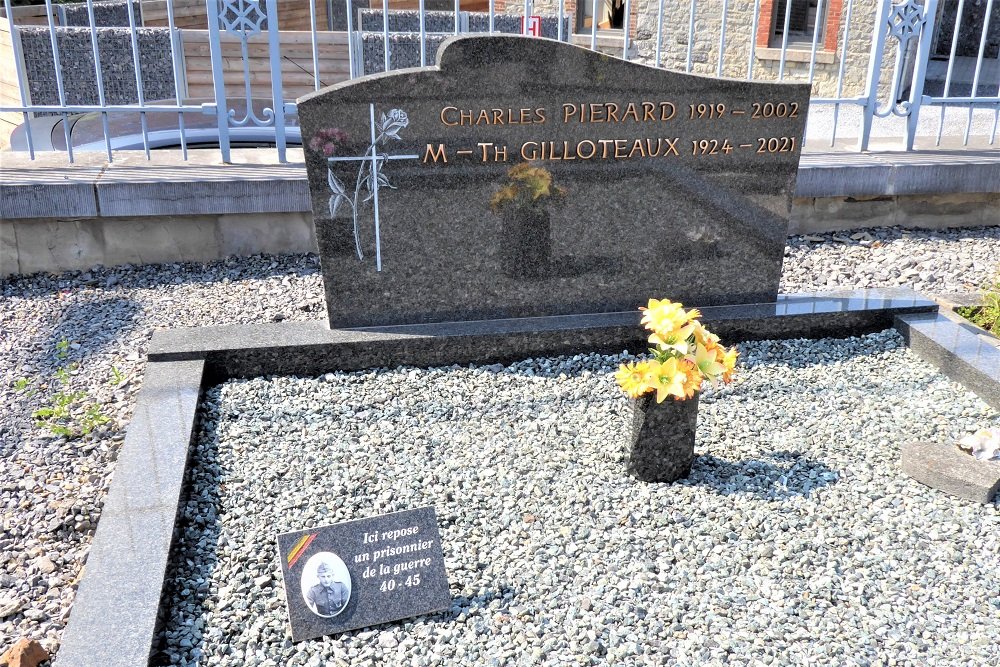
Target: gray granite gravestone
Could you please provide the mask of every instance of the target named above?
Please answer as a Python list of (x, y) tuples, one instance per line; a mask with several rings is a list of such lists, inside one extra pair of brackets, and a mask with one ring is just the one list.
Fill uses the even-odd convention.
[(278, 549), (293, 640), (298, 641), (448, 609), (450, 599), (435, 511), (431, 506), (278, 535)]
[(771, 301), (776, 297), (808, 101), (809, 86), (716, 79), (659, 70), (551, 40), (514, 36), (454, 37), (441, 49), (438, 66), (364, 77), (305, 96), (298, 104), (331, 327), (345, 327), (633, 310), (652, 296), (701, 306)]

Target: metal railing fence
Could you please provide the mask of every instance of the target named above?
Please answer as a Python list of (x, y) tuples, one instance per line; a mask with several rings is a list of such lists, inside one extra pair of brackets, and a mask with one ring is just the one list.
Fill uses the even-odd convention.
[[(619, 27), (601, 26), (606, 0), (480, 0), (466, 12), (458, 0), (450, 10), (429, 11), (422, 0), (411, 10), (369, 9), (366, 0), (265, 0), (87, 0), (71, 11), (77, 24), (85, 9), (87, 25), (67, 26), (70, 10), (47, 0), (37, 8), (12, 7), (11, 0), (1, 0), (5, 18), (0, 23), (0, 119), (8, 129), (16, 123), (10, 142), (33, 157), (39, 150), (64, 150), (70, 163), (79, 150), (103, 150), (110, 162), (120, 150), (178, 146), (186, 160), (192, 145), (216, 144), (228, 163), (233, 144), (273, 145), (284, 162), (288, 143), (300, 143), (294, 99), (306, 92), (367, 73), (430, 64), (445, 36), (464, 32), (540, 34), (656, 67), (751, 80), (806, 81), (813, 86), (810, 134), (833, 147), (846, 130), (857, 150), (869, 150), (875, 125), (884, 124), (903, 149), (912, 150), (916, 138), (931, 136), (935, 145), (957, 141), (956, 127), (963, 147), (976, 137), (986, 145), (995, 146), (1000, 110), (1000, 22), (991, 0), (980, 18), (967, 19), (967, 0), (957, 0), (950, 37), (934, 26), (944, 9), (937, 0), (818, 0), (813, 25), (801, 26), (791, 11), (798, 0), (785, 1), (783, 15), (773, 15), (775, 3), (718, 0), (625, 0)], [(590, 26), (574, 32), (573, 13), (589, 4)], [(78, 121), (78, 113), (99, 116), (99, 135), (77, 138), (84, 127), (97, 134), (96, 121)], [(134, 121), (127, 136), (115, 124), (125, 114)], [(974, 20), (981, 21), (977, 43), (968, 43)], [(127, 86), (113, 72), (129, 70)]]

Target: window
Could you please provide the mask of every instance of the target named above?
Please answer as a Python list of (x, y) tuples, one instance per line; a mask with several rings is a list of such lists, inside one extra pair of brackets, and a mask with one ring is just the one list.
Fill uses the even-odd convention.
[[(817, 14), (819, 0), (775, 0), (772, 21), (772, 29), (769, 47), (780, 47), (784, 39), (784, 34), (786, 18), (788, 19), (788, 45), (811, 45), (813, 40), (817, 24)], [(819, 21), (819, 44), (823, 45), (823, 29), (825, 21)], [(824, 1), (824, 14), (829, 3)]]
[(784, 36), (786, 9), (788, 13), (788, 46), (791, 51), (811, 49), (815, 31), (819, 31), (817, 46), (819, 51), (836, 52), (843, 0), (761, 0), (760, 13), (756, 43), (758, 48), (781, 48)]

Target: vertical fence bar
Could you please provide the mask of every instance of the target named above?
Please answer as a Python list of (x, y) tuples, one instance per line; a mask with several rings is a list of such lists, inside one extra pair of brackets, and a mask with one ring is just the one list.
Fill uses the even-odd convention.
[[(66, 107), (65, 93), (61, 69), (61, 65), (52, 9), (51, 0), (45, 0), (51, 47), (53, 51), (53, 60), (57, 85), (57, 90), (60, 106)], [(67, 146), (68, 158), (70, 163), (74, 163), (74, 157), (69, 124), (67, 115), (64, 111), (61, 115), (63, 120), (63, 129)]]
[[(957, 51), (958, 39), (960, 32), (965, 0), (960, 0), (956, 12), (956, 19), (950, 51), (948, 66), (946, 72), (946, 77), (942, 96), (947, 98), (950, 94), (950, 88)], [(945, 116), (947, 105), (941, 105), (939, 124), (935, 145), (940, 146), (943, 130)]]
[(218, 0), (207, 0), (209, 31), (208, 29), (213, 77), (213, 87), (216, 109), (216, 122), (219, 134), (220, 151), (224, 163), (231, 163), (231, 157), (227, 107), (221, 49), (221, 28), (220, 24)]
[[(101, 107), (106, 107), (106, 101), (100, 55), (99, 52), (95, 17), (93, 7), (93, 0), (87, 0), (87, 6), (88, 18), (90, 25), (91, 43), (95, 69), (96, 84), (99, 103)], [(102, 122), (102, 128), (104, 137), (107, 156), (109, 163), (113, 161), (107, 110), (101, 112)]]
[(356, 41), (360, 41), (363, 50), (363, 36), (359, 34), (356, 37), (353, 28), (352, 4), (351, 0), (345, 0), (346, 6), (346, 25), (348, 41), (349, 79), (355, 78), (356, 68), (354, 45)]
[[(811, 48), (811, 53), (808, 80), (811, 86), (812, 82), (813, 84), (819, 36), (821, 31), (821, 22), (817, 19), (814, 25), (814, 33)], [(816, 17), (822, 17), (824, 7), (823, 0), (818, 0)]]
[[(836, 99), (842, 98), (845, 72), (847, 50), (852, 17), (853, 4), (853, 0), (848, 0), (847, 10), (845, 15), (843, 39), (842, 40), (838, 73)], [(841, 103), (839, 101), (834, 104), (833, 123), (831, 135), (830, 146), (834, 147), (839, 116), (839, 111)]]
[(866, 80), (866, 98), (862, 113), (862, 125), (859, 137), (858, 151), (867, 151), (872, 124), (878, 104), (877, 93), (885, 44), (887, 40), (888, 14), (892, 8), (890, 0), (881, 0), (874, 25), (873, 43)]
[[(383, 0), (382, 4), (383, 18), (383, 41), (384, 71), (386, 72), (390, 72), (390, 57), (389, 34), (389, 9), (388, 0)], [(363, 26), (361, 26), (362, 30), (363, 32)]]
[(460, 10), (460, 0), (455, 0), (454, 5), (454, 30), (453, 34), (458, 36), (459, 32)]
[(625, 0), (624, 8), (623, 27), (623, 59), (627, 61), (629, 58), (629, 42), (630, 20), (630, 6), (631, 0)]
[[(171, 52), (176, 104), (182, 106), (181, 80), (183, 73), (183, 61), (178, 44), (180, 37), (175, 25), (173, 0), (166, 0), (168, 27), (171, 37)], [(178, 111), (178, 126), (183, 160), (188, 160), (188, 153), (184, 113)]]
[[(913, 150), (919, 119), (920, 108), (923, 100), (923, 90), (926, 77), (926, 70), (930, 55), (930, 47), (932, 39), (938, 0), (925, 0), (922, 21), (920, 28), (915, 67), (910, 80), (910, 91), (906, 116), (907, 128), (905, 143), (905, 149), (909, 151)], [(901, 50), (899, 60), (903, 60), (903, 54)]]
[(420, 43), (420, 62), (422, 67), (426, 65), (426, 35), (425, 12), (425, 0), (419, 0), (419, 21)]
[(685, 71), (690, 73), (692, 69), (692, 59), (695, 28), (696, 8), (697, 0), (691, 0), (689, 12), (689, 23), (688, 40), (686, 60), (686, 69)]
[(150, 150), (146, 112), (142, 110), (145, 105), (141, 68), (141, 61), (139, 51), (138, 39), (134, 13), (133, 3), (129, 0), (126, 4), (128, 16), (131, 46), (135, 71), (138, 104), (140, 108), (140, 122), (142, 134), (144, 150), (147, 160), (150, 159)]
[[(522, 35), (529, 35), (529, 20), (531, 8), (530, 7), (530, 0), (524, 0), (524, 13), (522, 29)], [(459, 2), (456, 0), (456, 4)]]
[(564, 41), (564, 34), (563, 34), (565, 11), (565, 0), (559, 0), (559, 11), (558, 15), (557, 36), (557, 41)]
[[(971, 97), (974, 98), (978, 97), (978, 88), (985, 51), (990, 23), (993, 4), (993, 0), (988, 0), (985, 12), (985, 18), (982, 30), (977, 60), (971, 92)], [(967, 146), (971, 131), (974, 109), (974, 104), (970, 103), (969, 106), (968, 119), (963, 141), (963, 146)]]
[[(994, 145), (997, 133), (998, 127), (998, 122), (1000, 122), (1000, 106), (997, 106), (994, 111), (994, 121), (992, 129), (990, 135), (989, 143), (991, 146)], [(998, 87), (997, 93), (997, 97), (1000, 97), (1000, 87)]]
[(655, 67), (660, 69), (661, 65), (662, 45), (663, 27), (664, 5), (665, 0), (659, 0), (657, 23), (657, 33), (655, 49)]
[(593, 0), (592, 5), (592, 15), (591, 38), (591, 51), (597, 51), (597, 22), (598, 0)]
[(755, 4), (750, 39), (750, 46), (748, 59), (747, 80), (753, 80), (753, 68), (754, 64), (757, 34), (759, 23), (760, 10), (761, 0), (755, 0)]
[(785, 12), (783, 28), (781, 51), (779, 66), (779, 81), (783, 80), (787, 54), (788, 36), (790, 25), (790, 20), (792, 0), (785, 0)]
[[(269, 52), (269, 62), (271, 73), (271, 94), (277, 152), (279, 163), (286, 163), (286, 142), (284, 100), (282, 81), (280, 41), (280, 29), (277, 5), (277, 0), (267, 0), (266, 4), (267, 16), (267, 28)], [(313, 42), (315, 45), (315, 28), (313, 34)], [(248, 105), (252, 104), (252, 100), (248, 98)], [(309, 0), (313, 4), (314, 0)]]
[(728, 12), (729, 0), (723, 0), (719, 47), (719, 53), (717, 67), (717, 76), (721, 77), (723, 74), (723, 62), (726, 39), (727, 17)]
[[(20, 65), (24, 60), (17, 28), (15, 24), (10, 0), (3, 0), (7, 20), (10, 28), (13, 54), (15, 61), (15, 71), (21, 103), (25, 107), (29, 106), (26, 84), (24, 80), (24, 73)], [(34, 144), (31, 131), (30, 116), (25, 110), (22, 114), (25, 128), (25, 135), (30, 159), (35, 160)]]
[(489, 0), (489, 33), (493, 34), (495, 30), (495, 5), (494, 0)]
[(310, 4), (310, 17), (311, 41), (314, 81), (314, 90), (320, 90), (319, 67), (318, 49), (317, 40), (317, 21), (315, 4), (316, 0), (309, 0)]

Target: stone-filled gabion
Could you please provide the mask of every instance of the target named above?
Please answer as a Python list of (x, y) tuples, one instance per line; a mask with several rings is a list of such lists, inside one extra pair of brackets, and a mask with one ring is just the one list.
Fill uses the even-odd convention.
[[(99, 104), (90, 28), (57, 28), (56, 33), (66, 104)], [(132, 104), (138, 101), (134, 63), (129, 28), (98, 28), (97, 36), (106, 104)], [(140, 68), (142, 76), (144, 98), (148, 101), (173, 98), (175, 94), (169, 30), (165, 28), (139, 28), (137, 32)], [(26, 27), (19, 30), (24, 56), (25, 71), (33, 104), (40, 105), (60, 104), (49, 30), (42, 27)]]
[[(420, 20), (418, 11), (391, 11), (389, 15), (390, 47), (390, 67), (396, 69), (420, 66)], [(384, 71), (384, 32), (383, 13), (379, 10), (362, 10), (361, 15), (361, 25), (363, 32), (363, 75)], [(425, 12), (426, 64), (435, 64), (439, 45), (455, 31), (455, 12)], [(479, 33), (490, 32), (489, 13), (459, 12), (459, 32), (464, 33)], [(520, 15), (494, 14), (494, 32), (508, 34), (519, 34), (522, 30), (522, 21)], [(542, 16), (542, 37), (555, 39), (559, 36), (557, 16)], [(564, 15), (563, 38), (569, 37), (572, 20), (572, 14)]]
[[(129, 27), (129, 16), (127, 2), (120, 0), (109, 2), (92, 2), (95, 23), (97, 27)], [(57, 6), (61, 15), (61, 21), (64, 26), (90, 27), (90, 22), (87, 3), (71, 3)], [(133, 18), (137, 26), (141, 25), (141, 6), (139, 2), (133, 2)]]
[[(392, 33), (390, 37), (390, 66), (392, 70), (420, 66), (420, 33)], [(363, 60), (364, 74), (369, 74), (385, 71), (384, 62), (384, 35), (379, 33), (363, 33)], [(426, 34), (426, 61), (429, 65), (435, 63), (437, 51), (440, 46), (450, 34)]]

